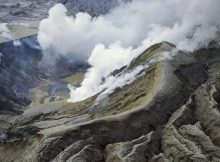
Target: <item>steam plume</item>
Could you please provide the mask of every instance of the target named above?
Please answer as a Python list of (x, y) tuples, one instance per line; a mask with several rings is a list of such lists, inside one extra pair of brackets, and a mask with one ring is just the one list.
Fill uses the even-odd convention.
[(216, 0), (203, 1), (199, 0), (137, 0), (127, 3), (122, 3), (108, 14), (93, 18), (86, 13), (79, 13), (74, 17), (66, 15), (67, 10), (63, 5), (59, 4), (50, 9), (48, 18), (43, 20), (40, 24), (38, 37), (41, 47), (45, 50), (52, 50), (61, 55), (73, 58), (87, 59), (92, 66), (89, 70), (80, 88), (71, 88), (71, 101), (79, 101), (96, 93), (102, 90), (102, 79), (109, 75), (110, 72), (127, 64), (136, 56), (153, 44), (163, 41), (167, 41), (176, 45), (178, 49), (192, 51), (199, 47), (204, 46), (211, 40), (215, 38), (220, 25), (219, 13), (220, 1)]

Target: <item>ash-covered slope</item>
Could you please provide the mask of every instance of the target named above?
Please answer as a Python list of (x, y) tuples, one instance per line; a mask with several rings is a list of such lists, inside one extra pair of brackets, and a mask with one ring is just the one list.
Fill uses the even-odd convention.
[[(214, 46), (191, 53), (180, 51), (176, 51), (175, 46), (166, 42), (162, 42), (151, 47), (133, 61), (129, 66), (113, 72), (112, 75), (119, 75), (130, 71), (143, 64), (145, 68), (136, 75), (137, 79), (129, 84), (117, 89), (112, 93), (107, 95), (99, 103), (95, 102), (98, 94), (83, 101), (75, 103), (68, 103), (64, 101), (58, 101), (41, 104), (32, 107), (19, 116), (13, 124), (13, 127), (6, 133), (1, 133), (2, 139), (0, 145), (0, 160), (5, 162), (14, 161), (22, 162), (25, 161), (33, 161), (46, 162), (51, 161), (64, 162), (69, 161), (76, 162), (80, 161), (87, 162), (120, 162), (125, 161), (129, 162), (162, 161), (172, 161), (176, 162), (183, 161), (220, 161), (219, 105), (220, 99), (220, 50), (218, 46)], [(164, 57), (163, 53), (172, 54), (173, 58), (168, 57)]]

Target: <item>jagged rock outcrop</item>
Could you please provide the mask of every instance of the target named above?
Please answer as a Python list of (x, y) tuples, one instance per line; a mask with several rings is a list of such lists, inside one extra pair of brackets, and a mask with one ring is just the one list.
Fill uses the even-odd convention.
[[(132, 61), (130, 65), (112, 73), (112, 75), (119, 75), (131, 71), (136, 67), (142, 65), (147, 67), (139, 73), (136, 80), (129, 84), (117, 89), (97, 103), (95, 102), (98, 94), (80, 102), (73, 103), (69, 103), (63, 100), (39, 104), (28, 109), (13, 122), (10, 130), (5, 133), (5, 137), (0, 144), (0, 160), (5, 162), (14, 161), (22, 162), (27, 161), (35, 161), (46, 162), (50, 161), (59, 162), (76, 162), (80, 161), (85, 162), (100, 162), (105, 161), (110, 162), (138, 162), (147, 161), (158, 162), (162, 161), (166, 162), (171, 161), (177, 162), (182, 161), (188, 162), (189, 161), (199, 162), (204, 161), (220, 161), (219, 103), (220, 85), (220, 49), (217, 47), (210, 47), (190, 53), (176, 50), (175, 46), (166, 42), (153, 45), (142, 54)], [(164, 59), (163, 54), (172, 54), (172, 58)]]

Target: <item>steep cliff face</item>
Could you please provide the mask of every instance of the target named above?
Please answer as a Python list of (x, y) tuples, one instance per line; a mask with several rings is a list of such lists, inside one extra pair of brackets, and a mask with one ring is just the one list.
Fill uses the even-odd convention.
[[(166, 161), (172, 161), (176, 162), (183, 161), (220, 161), (220, 155), (219, 109), (220, 95), (220, 50), (218, 46), (211, 46), (192, 53), (176, 50), (175, 46), (166, 42), (162, 42), (151, 47), (132, 61), (130, 65), (121, 69), (115, 71), (111, 74), (118, 76), (128, 73), (140, 66), (144, 67), (140, 72), (135, 75), (135, 80), (119, 88), (117, 88), (111, 93), (103, 96), (102, 100), (98, 100), (101, 94), (95, 95), (83, 101), (74, 103), (69, 103), (64, 100), (39, 103), (32, 106), (19, 116), (11, 123), (12, 127), (5, 132), (1, 133), (0, 154), (0, 160), (5, 162), (14, 161), (22, 162), (27, 161), (38, 161), (42, 162), (53, 161), (61, 162), (70, 161), (100, 162), (104, 161), (111, 162), (120, 162), (125, 161), (130, 162), (155, 161), (153, 162)], [(167, 53), (173, 57), (167, 57)]]
[(0, 129), (2, 132), (2, 127), (4, 128), (8, 123), (8, 118), (12, 116), (17, 115), (22, 113), (23, 108), (31, 103), (31, 101), (28, 97), (29, 89), (36, 84), (39, 79), (40, 81), (41, 75), (36, 65), (38, 64), (42, 55), (39, 48), (35, 47), (36, 39), (29, 38), (25, 38), (20, 40), (19, 45), (14, 45), (14, 41), (3, 43), (0, 44), (1, 61), (0, 62), (0, 118), (1, 124)]

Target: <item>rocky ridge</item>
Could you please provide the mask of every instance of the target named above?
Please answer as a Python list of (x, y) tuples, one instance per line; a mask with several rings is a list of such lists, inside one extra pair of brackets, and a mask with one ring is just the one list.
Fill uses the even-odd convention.
[[(52, 161), (62, 162), (67, 161), (74, 161), (96, 162), (109, 161), (120, 162), (124, 161), (131, 162), (154, 161), (154, 162), (165, 161), (184, 162), (193, 161), (220, 161), (220, 146), (219, 142), (220, 134), (219, 130), (220, 74), (220, 51), (219, 47), (215, 45), (191, 53), (183, 51), (177, 51), (172, 59), (162, 59), (152, 64), (139, 75), (136, 80), (129, 84), (117, 89), (98, 104), (94, 104), (98, 95), (93, 96), (83, 101), (75, 103), (69, 103), (64, 100), (40, 104), (31, 107), (18, 117), (7, 132), (0, 145), (0, 161), (16, 161), (20, 162), (29, 161), (39, 161), (43, 162)], [(138, 66), (149, 64), (152, 59), (160, 57), (161, 53), (175, 51), (175, 46), (166, 42), (162, 42), (151, 47), (138, 57), (132, 61), (130, 65), (114, 72), (116, 75), (133, 69)]]

